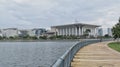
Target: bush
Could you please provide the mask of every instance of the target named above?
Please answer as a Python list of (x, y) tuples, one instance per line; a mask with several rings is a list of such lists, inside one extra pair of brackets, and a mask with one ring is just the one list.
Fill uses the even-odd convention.
[(112, 37), (107, 34), (105, 34), (104, 37), (106, 38), (110, 38)]
[(36, 40), (39, 39), (35, 36), (31, 36), (30, 39)]
[(10, 36), (9, 39), (16, 39), (12, 36)]
[(52, 40), (57, 38), (55, 37), (57, 36), (52, 36), (48, 38)]
[(47, 36), (41, 36), (38, 38), (43, 39), (47, 39)]
[(24, 39), (30, 39), (30, 36), (28, 35), (24, 36), (21, 37)]

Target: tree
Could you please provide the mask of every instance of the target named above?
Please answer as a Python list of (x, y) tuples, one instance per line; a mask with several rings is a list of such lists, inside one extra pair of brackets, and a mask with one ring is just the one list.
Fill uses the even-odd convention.
[(92, 31), (90, 29), (85, 29), (87, 30), (84, 32), (89, 33)]
[(35, 40), (39, 39), (35, 36), (30, 36), (30, 39)]
[(31, 37), (28, 35), (26, 35), (21, 37), (24, 39), (29, 39)]
[(84, 36), (89, 36), (89, 33), (92, 31), (90, 29), (86, 29), (84, 33)]
[(48, 36), (42, 36), (38, 37), (41, 39), (45, 39), (46, 41), (47, 37)]
[(12, 36), (10, 36), (9, 39), (16, 39)]
[(104, 36), (105, 38), (109, 38), (112, 37), (108, 35), (110, 34), (105, 34)]
[(114, 39), (120, 38), (120, 37), (120, 17), (118, 21), (119, 21), (112, 29), (112, 32)]
[(0, 36), (0, 40), (4, 39), (2, 38), (4, 37)]
[(54, 40), (52, 39), (56, 39), (56, 36), (50, 36), (49, 39)]

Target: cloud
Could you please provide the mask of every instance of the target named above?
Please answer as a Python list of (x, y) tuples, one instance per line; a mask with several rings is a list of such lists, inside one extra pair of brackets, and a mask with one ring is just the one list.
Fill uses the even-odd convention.
[(93, 1), (87, 0), (53, 0), (0, 0), (0, 21), (1, 27), (18, 27), (22, 28), (24, 27), (28, 28), (35, 27), (47, 27), (47, 28), (54, 25), (73, 23), (76, 19), (77, 20), (82, 23), (97, 24), (102, 25), (102, 27), (111, 27), (115, 24), (117, 23), (118, 18), (120, 14), (120, 8), (119, 10), (120, 4), (120, 0), (105, 0), (107, 1), (101, 0), (91, 0)]
[(17, 3), (26, 3), (32, 0), (12, 0), (15, 1)]

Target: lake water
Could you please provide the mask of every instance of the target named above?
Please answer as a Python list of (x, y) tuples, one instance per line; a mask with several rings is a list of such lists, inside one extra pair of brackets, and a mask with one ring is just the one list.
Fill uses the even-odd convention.
[(78, 42), (0, 42), (0, 67), (50, 67), (51, 65), (52, 64), (60, 57), (64, 54), (66, 50), (70, 48), (71, 46), (76, 44)]

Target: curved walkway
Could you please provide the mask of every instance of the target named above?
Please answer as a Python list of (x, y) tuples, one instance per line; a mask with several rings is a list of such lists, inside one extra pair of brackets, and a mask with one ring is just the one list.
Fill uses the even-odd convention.
[(110, 42), (100, 42), (102, 43), (98, 43), (92, 44), (88, 46), (86, 46), (79, 50), (77, 54), (75, 55), (72, 62), (71, 63), (71, 67), (120, 67), (120, 53), (114, 50), (113, 50), (106, 45)]

